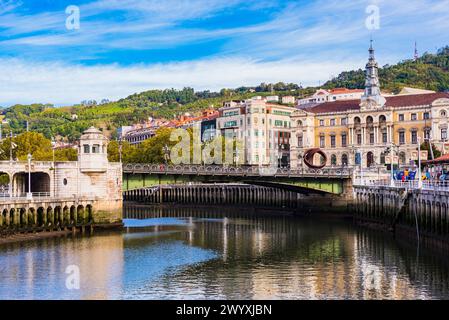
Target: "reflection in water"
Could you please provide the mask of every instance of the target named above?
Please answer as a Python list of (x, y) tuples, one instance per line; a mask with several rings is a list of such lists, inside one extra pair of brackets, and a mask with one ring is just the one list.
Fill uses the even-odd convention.
[[(31, 242), (0, 246), (0, 298), (81, 299), (192, 299), (200, 298), (221, 299), (410, 299), (449, 298), (447, 263), (433, 256), (417, 256), (415, 250), (403, 248), (387, 235), (357, 228), (346, 222), (322, 219), (303, 219), (287, 216), (262, 214), (243, 209), (158, 208), (141, 206), (126, 208), (125, 231), (86, 237), (47, 239)], [(68, 265), (79, 265), (81, 274), (81, 290), (67, 290), (65, 286), (66, 277), (65, 270)]]

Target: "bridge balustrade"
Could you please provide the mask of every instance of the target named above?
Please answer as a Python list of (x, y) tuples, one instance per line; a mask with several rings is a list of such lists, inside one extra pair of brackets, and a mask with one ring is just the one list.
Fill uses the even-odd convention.
[(178, 174), (182, 175), (186, 174), (205, 175), (224, 175), (247, 176), (277, 176), (284, 177), (298, 176), (300, 177), (307, 176), (316, 177), (314, 176), (337, 177), (350, 177), (352, 174), (352, 169), (347, 167), (339, 168), (307, 169), (274, 168), (263, 166), (230, 166), (208, 165), (173, 165), (151, 164), (125, 164), (123, 168), (124, 173), (144, 173), (167, 174)]

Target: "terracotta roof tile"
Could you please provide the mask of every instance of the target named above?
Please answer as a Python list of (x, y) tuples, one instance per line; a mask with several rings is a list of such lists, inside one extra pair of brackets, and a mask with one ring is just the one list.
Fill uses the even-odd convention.
[(430, 105), (434, 101), (441, 98), (449, 98), (449, 93), (430, 93), (432, 94), (427, 94), (407, 95), (387, 97), (386, 107), (400, 107), (418, 105)]
[[(409, 106), (420, 105), (429, 105), (438, 99), (443, 98), (449, 98), (449, 93), (434, 93), (430, 94), (406, 95), (398, 96), (386, 97), (386, 107), (393, 107), (393, 108)], [(320, 104), (314, 107), (308, 108), (307, 111), (314, 113), (322, 113), (341, 112), (355, 110), (360, 109), (360, 100), (356, 100), (338, 101), (332, 102), (328, 102)]]

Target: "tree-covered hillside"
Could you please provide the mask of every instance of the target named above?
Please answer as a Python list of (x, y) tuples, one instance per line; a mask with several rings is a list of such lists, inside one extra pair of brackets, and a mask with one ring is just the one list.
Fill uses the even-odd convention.
[[(416, 61), (412, 60), (406, 60), (391, 66), (387, 65), (379, 69), (379, 74), (382, 90), (390, 92), (397, 93), (404, 87), (412, 87), (438, 91), (445, 91), (449, 89), (449, 45), (439, 50), (436, 54), (426, 53)], [(365, 79), (364, 70), (360, 69), (356, 71), (343, 72), (338, 76), (325, 84), (324, 87), (327, 88), (344, 87), (353, 89), (360, 88), (364, 88)]]
[[(197, 114), (206, 108), (211, 107), (217, 108), (222, 106), (223, 102), (230, 99), (245, 99), (255, 95), (261, 95), (278, 94), (282, 95), (291, 94), (298, 94), (297, 85), (279, 83), (271, 85), (262, 84), (255, 88), (243, 87), (236, 89), (224, 89), (219, 92), (202, 91), (197, 93), (191, 88), (185, 88), (181, 90), (170, 89), (162, 90), (151, 90), (133, 95), (115, 102), (109, 102), (98, 104), (94, 101), (89, 101), (82, 104), (69, 107), (54, 107), (50, 105), (35, 104), (31, 105), (17, 105), (7, 108), (2, 111), (3, 118), (8, 120), (9, 124), (3, 124), (3, 134), (7, 134), (11, 127), (15, 134), (25, 132), (28, 121), (29, 129), (42, 133), (48, 138), (53, 136), (67, 137), (69, 141), (77, 139), (85, 129), (93, 125), (99, 128), (109, 136), (114, 137), (115, 129), (123, 125), (128, 125), (146, 120), (150, 117), (172, 119), (177, 115), (186, 113)], [(266, 88), (275, 88), (280, 91), (265, 92)]]

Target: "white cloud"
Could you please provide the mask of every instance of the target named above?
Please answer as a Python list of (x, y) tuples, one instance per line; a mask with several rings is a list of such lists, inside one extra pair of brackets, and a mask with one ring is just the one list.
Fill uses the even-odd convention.
[(281, 81), (299, 83), (306, 85), (317, 85), (319, 81), (324, 81), (341, 71), (363, 65), (363, 60), (354, 65), (354, 61), (330, 61), (326, 62), (285, 60), (274, 62), (262, 62), (241, 58), (223, 58), (188, 62), (122, 67), (117, 65), (97, 66), (66, 65), (59, 63), (36, 63), (13, 59), (0, 59), (0, 86), (2, 90), (0, 94), (0, 105), (6, 106), (18, 103), (53, 103), (57, 105), (65, 105), (77, 103), (86, 99), (93, 99), (100, 100), (104, 98), (115, 100), (122, 98), (134, 93), (154, 88), (179, 88), (190, 86), (200, 90), (207, 89), (218, 90), (224, 87), (237, 87), (243, 85), (258, 85), (261, 81), (272, 82)]

